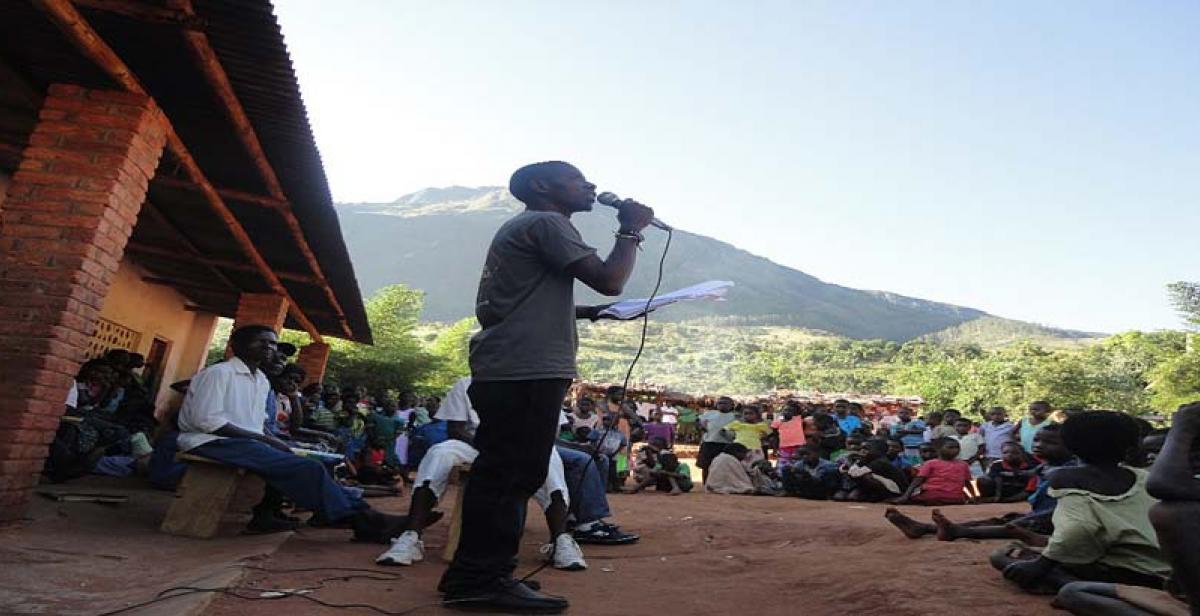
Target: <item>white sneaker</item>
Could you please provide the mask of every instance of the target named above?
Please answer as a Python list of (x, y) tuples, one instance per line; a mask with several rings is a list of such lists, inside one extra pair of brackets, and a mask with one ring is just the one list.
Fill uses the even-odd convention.
[(583, 557), (582, 550), (569, 532), (558, 535), (554, 544), (545, 544), (540, 551), (544, 554), (553, 554), (552, 560), (554, 569), (577, 571), (587, 569), (587, 564)]
[(419, 535), (414, 531), (405, 531), (400, 537), (393, 539), (391, 548), (377, 558), (375, 563), (385, 565), (409, 566), (424, 559), (424, 547)]

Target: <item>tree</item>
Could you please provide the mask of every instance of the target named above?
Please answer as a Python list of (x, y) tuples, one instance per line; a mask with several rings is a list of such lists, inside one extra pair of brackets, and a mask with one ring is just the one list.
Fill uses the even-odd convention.
[(469, 359), (469, 343), (471, 336), (480, 329), (475, 318), (469, 317), (460, 320), (438, 334), (429, 347), (429, 351), (440, 360), (438, 370), (429, 374), (422, 384), (422, 389), (427, 389), (439, 395), (449, 389), (457, 379), (470, 374)]
[(414, 333), (423, 304), (423, 292), (400, 285), (390, 285), (381, 289), (365, 302), (365, 309), (374, 339), (374, 345), (364, 345), (335, 339), (330, 341), (331, 349), (326, 380), (332, 380), (342, 386), (352, 385), (365, 387), (374, 392), (392, 389), (408, 389), (420, 382), (425, 376), (439, 368), (440, 360), (421, 346)]
[(1183, 281), (1167, 284), (1167, 288), (1171, 303), (1189, 325), (1195, 329), (1200, 327), (1200, 283)]

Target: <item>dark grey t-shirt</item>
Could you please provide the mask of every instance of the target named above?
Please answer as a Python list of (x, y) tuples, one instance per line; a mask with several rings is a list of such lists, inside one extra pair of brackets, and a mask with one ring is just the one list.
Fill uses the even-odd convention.
[(573, 291), (575, 278), (566, 271), (569, 265), (595, 252), (582, 239), (567, 217), (559, 213), (527, 210), (509, 220), (497, 231), (488, 252), (477, 295), (476, 316), (483, 329), (471, 339), (469, 362), (475, 381), (505, 381), (576, 377), (577, 339)]

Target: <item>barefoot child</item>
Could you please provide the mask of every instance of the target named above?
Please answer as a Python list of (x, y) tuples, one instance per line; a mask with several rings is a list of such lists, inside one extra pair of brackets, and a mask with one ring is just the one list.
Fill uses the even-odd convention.
[(896, 502), (900, 504), (911, 502), (915, 504), (932, 505), (948, 505), (965, 504), (967, 500), (964, 490), (969, 484), (972, 478), (970, 469), (967, 463), (958, 459), (960, 448), (958, 441), (948, 438), (943, 438), (934, 442), (938, 452), (938, 458), (924, 462), (907, 490)]
[(1121, 465), (1126, 453), (1138, 445), (1139, 435), (1137, 423), (1127, 414), (1109, 411), (1091, 411), (1071, 417), (1061, 427), (1062, 442), (1082, 461), (1079, 466), (1058, 469), (1050, 477), (1049, 496), (1058, 499), (1053, 516), (1054, 531), (1041, 553), (1002, 551), (993, 554), (992, 563), (1009, 580), (1030, 591), (1056, 590), (1073, 581), (1109, 582), (1162, 589), (1171, 569), (1160, 550), (1157, 536), (1149, 520), (1150, 509), (1156, 502), (1145, 490), (1147, 472)]
[(935, 509), (932, 516), (933, 524), (920, 523), (902, 514), (893, 507), (884, 516), (908, 537), (914, 539), (935, 533), (940, 541), (953, 541), (960, 538), (975, 539), (1015, 539), (1034, 546), (1043, 546), (1053, 531), (1051, 520), (1056, 500), (1046, 493), (1050, 471), (1074, 463), (1074, 458), (1062, 441), (1057, 424), (1050, 424), (1042, 429), (1035, 438), (1034, 454), (1044, 461), (1035, 471), (1026, 486), (1032, 511), (1024, 514), (1015, 512), (996, 517), (957, 524), (951, 521)]

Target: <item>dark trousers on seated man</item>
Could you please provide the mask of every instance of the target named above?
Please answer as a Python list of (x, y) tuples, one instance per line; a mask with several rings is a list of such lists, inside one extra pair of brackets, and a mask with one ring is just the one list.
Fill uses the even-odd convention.
[(472, 406), (481, 418), (474, 440), (480, 455), (475, 459), (465, 490), (462, 515), (462, 535), (453, 561), (443, 576), (438, 590), (452, 595), (491, 591), (512, 577), (524, 527), (527, 502), (545, 481), (548, 461), (558, 433), (558, 420), (562, 402), (571, 384), (570, 379), (544, 379), (527, 381), (474, 381), (468, 391)]
[(344, 520), (367, 507), (363, 500), (351, 498), (341, 486), (333, 480), (321, 462), (279, 450), (257, 440), (245, 438), (223, 438), (202, 444), (188, 452), (247, 470), (263, 478), (268, 486), (268, 493), (264, 499), (264, 506), (268, 506), (276, 497), (271, 490), (281, 493), (303, 508), (313, 511), (322, 521), (335, 522)]

